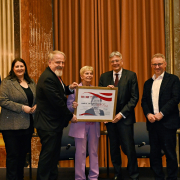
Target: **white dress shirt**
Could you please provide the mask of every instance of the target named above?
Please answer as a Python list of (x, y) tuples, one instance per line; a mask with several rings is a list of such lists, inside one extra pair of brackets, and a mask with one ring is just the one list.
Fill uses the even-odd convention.
[(118, 74), (118, 80), (120, 80), (122, 73), (122, 67), (121, 70), (117, 73), (114, 71), (113, 72), (113, 79), (115, 83), (116, 75), (117, 74)]
[(152, 77), (153, 81), (154, 79), (152, 86), (151, 92), (152, 100), (153, 105), (154, 113), (155, 114), (159, 113), (159, 94), (162, 81), (164, 76), (164, 71), (157, 79), (155, 75), (155, 73)]

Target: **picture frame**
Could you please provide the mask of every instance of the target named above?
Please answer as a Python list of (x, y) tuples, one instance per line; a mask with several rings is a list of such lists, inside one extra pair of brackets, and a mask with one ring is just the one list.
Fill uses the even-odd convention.
[(117, 87), (113, 88), (107, 87), (84, 86), (80, 86), (76, 87), (76, 96), (75, 100), (78, 104), (77, 108), (75, 109), (74, 113), (77, 117), (78, 122), (79, 121), (88, 122), (110, 122), (114, 119), (116, 111), (117, 97), (118, 89)]

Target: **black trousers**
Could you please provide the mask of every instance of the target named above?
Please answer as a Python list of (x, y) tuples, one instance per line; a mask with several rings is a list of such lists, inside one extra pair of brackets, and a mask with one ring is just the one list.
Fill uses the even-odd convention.
[(120, 178), (122, 178), (121, 169), (121, 159), (120, 148), (119, 146), (121, 145), (122, 150), (127, 156), (128, 160), (128, 164), (127, 168), (129, 173), (129, 176), (132, 178), (137, 178), (139, 175), (138, 167), (137, 162), (135, 147), (134, 140), (134, 133), (133, 124), (131, 125), (126, 125), (120, 121), (114, 124), (112, 123), (107, 123), (106, 125), (110, 142), (110, 148), (111, 158), (114, 168), (115, 172), (115, 176), (117, 176)]
[(161, 150), (163, 150), (166, 156), (167, 170), (168, 177), (165, 179), (170, 180), (177, 180), (178, 168), (177, 158), (175, 148), (176, 150), (176, 129), (168, 129), (165, 127), (159, 122), (155, 122), (154, 126), (153, 127), (149, 132), (150, 148), (151, 146), (150, 153), (150, 161), (151, 169), (154, 171), (155, 177), (156, 180), (164, 180), (165, 178), (165, 176), (163, 172), (161, 152)]
[(39, 159), (37, 174), (37, 180), (56, 180), (58, 176), (58, 168), (57, 166), (60, 155), (61, 140), (62, 136), (62, 131), (60, 132), (55, 132), (40, 130), (38, 129), (37, 131), (39, 136), (41, 140), (42, 147)]
[(2, 132), (3, 138), (5, 143), (6, 153), (7, 153), (6, 158), (6, 180), (23, 180), (24, 178), (24, 168), (26, 157), (27, 152), (29, 152), (31, 145), (31, 140), (32, 134), (16, 135), (10, 135), (4, 132)]

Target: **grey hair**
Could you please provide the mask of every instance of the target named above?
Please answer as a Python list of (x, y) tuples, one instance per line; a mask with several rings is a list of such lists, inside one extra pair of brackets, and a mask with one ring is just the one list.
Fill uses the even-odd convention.
[(166, 61), (165, 58), (165, 56), (164, 55), (160, 53), (157, 53), (153, 55), (151, 59), (152, 60), (154, 58), (161, 58), (165, 61)]
[(49, 54), (48, 58), (50, 59), (48, 60), (53, 60), (54, 56), (54, 55), (58, 54), (62, 54), (64, 57), (64, 59), (66, 59), (66, 55), (61, 51), (55, 50), (56, 51), (51, 51)]
[(112, 52), (109, 56), (109, 58), (111, 58), (115, 56), (119, 56), (121, 60), (122, 58), (122, 54), (120, 52), (116, 51)]

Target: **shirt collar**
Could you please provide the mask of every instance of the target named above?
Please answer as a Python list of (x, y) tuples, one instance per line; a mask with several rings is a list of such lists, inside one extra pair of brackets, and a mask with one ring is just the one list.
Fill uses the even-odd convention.
[[(159, 78), (163, 79), (165, 71), (157, 78)], [(154, 80), (156, 79), (156, 75), (154, 74), (152, 77), (153, 81)]]
[(113, 70), (113, 75), (117, 74), (120, 75), (122, 74), (122, 70), (124, 68), (121, 68), (121, 70), (117, 73), (114, 71)]

